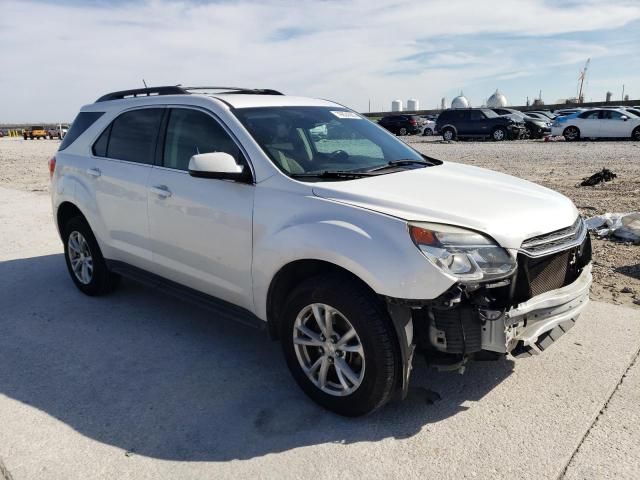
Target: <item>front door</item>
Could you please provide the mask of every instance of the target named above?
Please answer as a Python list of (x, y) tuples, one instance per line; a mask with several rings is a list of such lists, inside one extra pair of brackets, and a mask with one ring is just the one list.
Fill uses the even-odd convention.
[(214, 117), (202, 110), (187, 108), (172, 108), (169, 113), (164, 144), (160, 146), (163, 152), (161, 165), (153, 167), (149, 179), (149, 224), (154, 272), (164, 277), (251, 310), (253, 306), (251, 274), (252, 252), (252, 223), (254, 188), (252, 184), (223, 180), (191, 177), (188, 172), (189, 159), (195, 154), (213, 152), (225, 152), (234, 156), (240, 164), (245, 164), (245, 160), (235, 141)]

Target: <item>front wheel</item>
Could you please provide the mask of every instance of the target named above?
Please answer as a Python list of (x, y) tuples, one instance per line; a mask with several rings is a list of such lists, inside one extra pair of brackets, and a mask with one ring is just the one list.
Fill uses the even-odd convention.
[(434, 132), (433, 131), (431, 128), (427, 128), (423, 131), (423, 135), (426, 136), (432, 136)]
[(637, 127), (633, 130), (631, 138), (636, 141), (640, 141), (640, 127)]
[(317, 403), (334, 412), (346, 416), (358, 416), (370, 413), (385, 404), (391, 397), (399, 368), (399, 348), (390, 318), (376, 296), (364, 287), (343, 275), (330, 274), (312, 278), (304, 282), (293, 291), (286, 303), (282, 325), (281, 336), (284, 354), (289, 368), (295, 380), (306, 394)]
[(506, 129), (502, 127), (497, 127), (492, 133), (492, 139), (495, 141), (502, 141), (506, 139), (507, 137), (507, 133)]

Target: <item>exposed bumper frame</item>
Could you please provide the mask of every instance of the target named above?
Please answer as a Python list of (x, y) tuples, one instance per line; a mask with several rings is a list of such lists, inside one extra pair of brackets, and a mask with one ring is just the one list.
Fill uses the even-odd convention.
[[(589, 299), (589, 292), (592, 281), (592, 266), (590, 262), (574, 282), (564, 287), (550, 291), (532, 298), (507, 311), (504, 317), (504, 330), (496, 325), (483, 331), (483, 349), (507, 353), (511, 351), (514, 356), (529, 355), (543, 350), (566, 332), (575, 322), (588, 303)], [(497, 324), (502, 322), (491, 322)]]

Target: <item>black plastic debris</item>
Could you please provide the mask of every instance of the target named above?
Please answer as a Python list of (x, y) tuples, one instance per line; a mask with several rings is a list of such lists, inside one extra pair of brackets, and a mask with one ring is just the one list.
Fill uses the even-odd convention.
[(578, 186), (594, 186), (601, 183), (610, 181), (616, 178), (618, 176), (607, 168), (603, 168), (602, 170), (589, 177), (584, 178)]

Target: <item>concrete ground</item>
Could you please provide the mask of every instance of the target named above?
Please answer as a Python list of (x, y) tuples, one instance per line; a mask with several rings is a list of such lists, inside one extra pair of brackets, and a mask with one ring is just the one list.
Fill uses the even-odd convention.
[(33, 479), (349, 478), (509, 478), (528, 479), (551, 478), (640, 478), (640, 314), (637, 309), (593, 302), (574, 328), (541, 356), (519, 361), (506, 360), (471, 364), (464, 375), (433, 372), (417, 364), (408, 400), (388, 406), (369, 417), (348, 420), (323, 411), (306, 398), (290, 378), (277, 344), (269, 341), (264, 332), (212, 318), (208, 312), (126, 280), (112, 296), (90, 299), (77, 291), (68, 277), (59, 240), (51, 219), (48, 196), (0, 188), (0, 478)]

